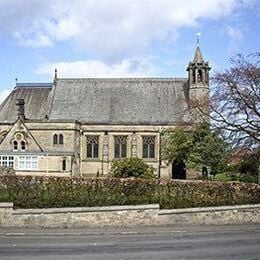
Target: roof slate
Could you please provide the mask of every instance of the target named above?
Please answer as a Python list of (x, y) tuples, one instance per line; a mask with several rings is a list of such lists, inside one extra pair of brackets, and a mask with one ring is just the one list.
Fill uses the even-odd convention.
[(13, 91), (10, 94), (3, 102), (0, 106), (0, 122), (12, 122), (16, 121), (17, 117), (17, 109), (18, 109), (16, 105), (17, 99), (25, 99), (25, 114), (26, 118), (33, 119), (43, 119), (50, 109), (52, 88), (51, 85), (39, 87), (38, 83), (37, 85), (30, 84), (30, 86), (21, 86), (17, 85)]
[(187, 87), (187, 79), (148, 79), (140, 78), (136, 79), (133, 78), (129, 79), (59, 79), (56, 81), (55, 94), (50, 115), (50, 119), (73, 119), (90, 124), (168, 124), (182, 121), (183, 114), (187, 107), (186, 99)]
[(58, 78), (54, 87), (50, 84), (29, 83), (17, 84), (17, 86), (0, 106), (0, 122), (14, 122), (17, 118), (17, 106), (15, 105), (17, 98), (23, 98), (25, 101), (25, 116), (29, 119), (44, 119), (46, 115), (52, 120), (77, 120), (89, 124), (172, 124), (183, 121), (184, 112), (187, 112), (187, 78), (176, 79), (172, 78), (142, 78), (100, 79), (62, 79)]

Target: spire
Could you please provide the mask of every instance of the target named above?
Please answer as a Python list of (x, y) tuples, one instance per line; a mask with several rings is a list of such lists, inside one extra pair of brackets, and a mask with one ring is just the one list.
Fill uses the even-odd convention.
[(199, 46), (197, 46), (196, 49), (194, 57), (193, 62), (202, 63), (204, 60)]
[(199, 45), (200, 47), (200, 37), (201, 33), (197, 33), (197, 45), (193, 61), (193, 62), (197, 63), (196, 62), (200, 63), (204, 61), (203, 58), (201, 51)]

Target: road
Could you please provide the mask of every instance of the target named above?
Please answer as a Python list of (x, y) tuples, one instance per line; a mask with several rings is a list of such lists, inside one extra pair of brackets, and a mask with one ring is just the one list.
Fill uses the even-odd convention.
[(96, 260), (101, 259), (121, 260), (126, 259), (147, 259), (151, 260), (166, 259), (260, 259), (260, 225), (240, 225), (232, 226), (229, 225), (225, 226), (177, 226), (137, 228), (126, 229), (120, 228), (78, 229), (66, 229), (60, 230), (52, 229), (46, 230), (10, 229), (0, 229), (0, 260), (19, 260), (33, 260), (38, 259), (45, 260), (56, 259), (54, 260), (83, 259)]

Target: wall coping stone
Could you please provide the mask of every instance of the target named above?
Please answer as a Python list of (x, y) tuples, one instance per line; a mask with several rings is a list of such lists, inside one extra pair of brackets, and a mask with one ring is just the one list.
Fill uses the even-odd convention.
[(133, 205), (115, 206), (95, 207), (78, 207), (72, 208), (74, 207), (66, 208), (52, 208), (32, 209), (18, 209), (14, 210), (13, 215), (32, 214), (50, 214), (69, 213), (94, 212), (103, 212), (124, 211), (135, 211), (154, 210), (158, 210), (159, 212), (159, 204), (148, 204), (144, 205)]
[(226, 206), (208, 207), (202, 207), (192, 208), (174, 209), (164, 209), (159, 211), (159, 215), (181, 214), (186, 213), (197, 213), (222, 211), (233, 210), (239, 210), (248, 209), (259, 208), (260, 210), (260, 204), (252, 204), (248, 205), (236, 205)]
[(13, 203), (11, 202), (0, 202), (0, 208), (13, 208)]

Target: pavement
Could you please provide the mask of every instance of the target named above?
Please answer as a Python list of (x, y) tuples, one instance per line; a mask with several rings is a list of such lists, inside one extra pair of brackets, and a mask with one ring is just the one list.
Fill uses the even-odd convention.
[(245, 259), (260, 260), (260, 224), (250, 225), (229, 225), (215, 226), (197, 225), (178, 226), (174, 225), (170, 226), (155, 226), (124, 228), (119, 227), (63, 229), (30, 229), (4, 228), (0, 229), (0, 260), (20, 259), (23, 260), (42, 259), (40, 260), (60, 259), (64, 260), (71, 259), (113, 259), (150, 259), (148, 260), (159, 259)]

